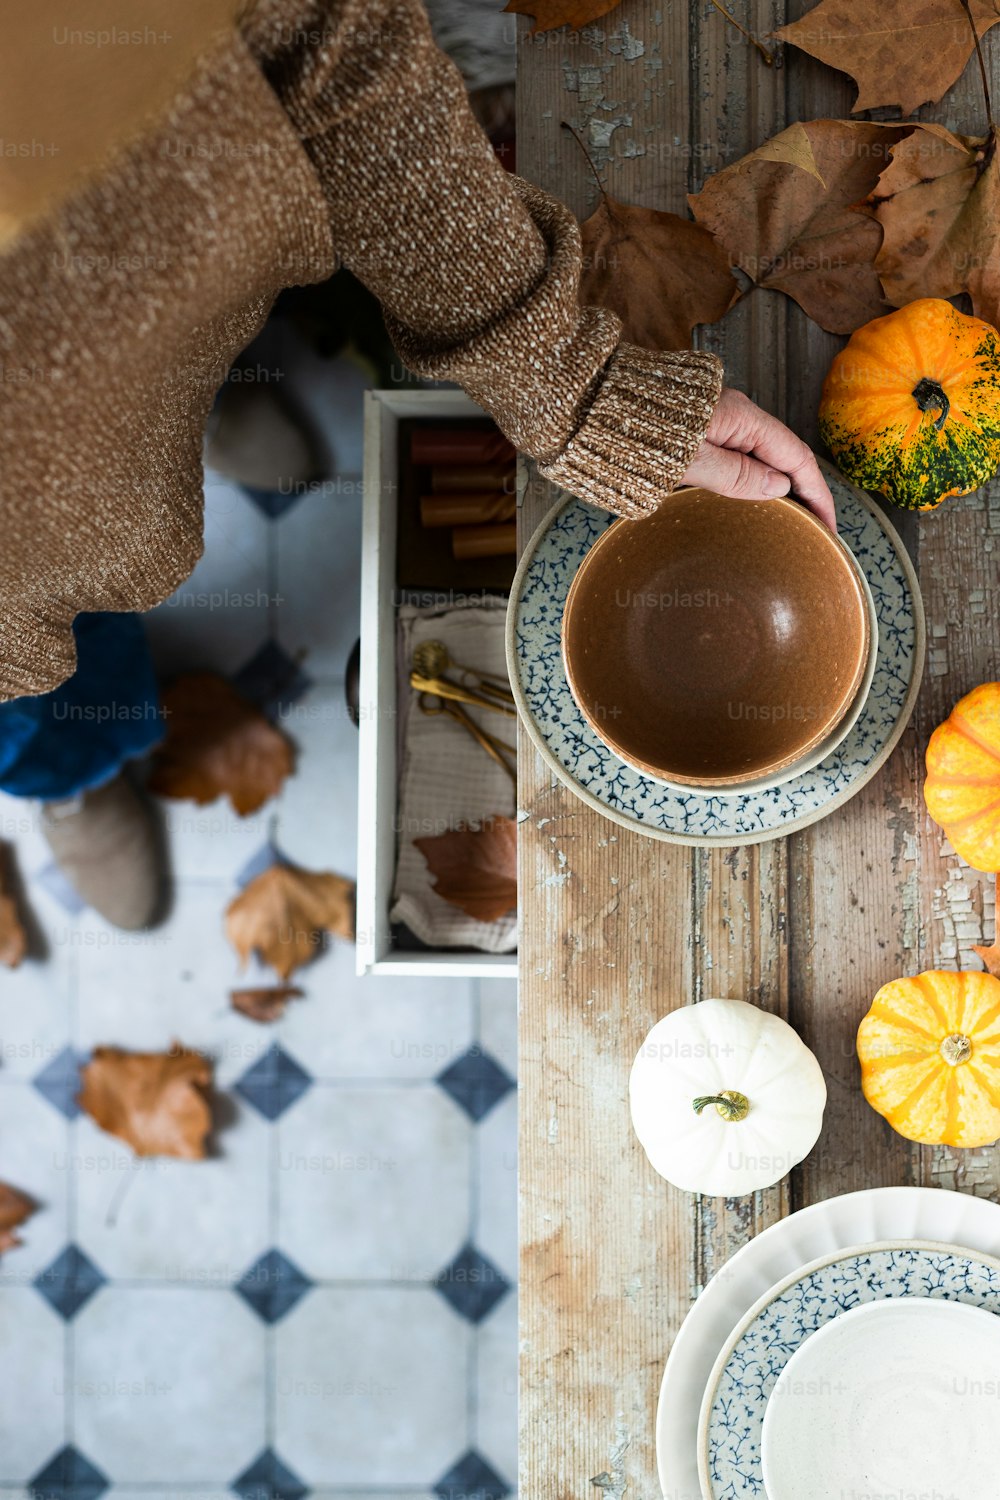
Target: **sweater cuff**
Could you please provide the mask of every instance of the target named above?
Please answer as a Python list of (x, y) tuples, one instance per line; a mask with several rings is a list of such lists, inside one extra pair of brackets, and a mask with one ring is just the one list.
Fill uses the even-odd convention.
[(539, 466), (542, 475), (579, 498), (624, 516), (633, 517), (652, 511), (679, 482), (702, 441), (722, 389), (723, 367), (716, 355), (697, 351), (653, 352), (623, 342), (611, 356), (582, 423), (556, 460)]

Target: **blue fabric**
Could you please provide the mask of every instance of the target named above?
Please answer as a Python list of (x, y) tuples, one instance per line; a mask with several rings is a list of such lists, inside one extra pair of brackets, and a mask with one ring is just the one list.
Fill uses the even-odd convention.
[(61, 800), (111, 780), (126, 761), (145, 752), (163, 738), (164, 725), (155, 676), (140, 618), (134, 614), (96, 613), (78, 615), (74, 625), (78, 656), (77, 670), (69, 680), (50, 693), (0, 703), (0, 790), (16, 796)]

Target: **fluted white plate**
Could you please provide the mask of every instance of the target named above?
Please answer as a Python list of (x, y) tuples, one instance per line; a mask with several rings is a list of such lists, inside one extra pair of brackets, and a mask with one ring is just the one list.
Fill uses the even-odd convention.
[(703, 1500), (698, 1471), (697, 1436), (699, 1412), (705, 1388), (722, 1347), (753, 1304), (781, 1280), (820, 1257), (861, 1244), (905, 1240), (941, 1241), (992, 1255), (1000, 1248), (1000, 1206), (983, 1199), (939, 1189), (899, 1187), (864, 1190), (819, 1202), (769, 1227), (735, 1254), (710, 1281), (691, 1308), (674, 1341), (665, 1368), (656, 1417), (656, 1440), (659, 1477), (664, 1500)]

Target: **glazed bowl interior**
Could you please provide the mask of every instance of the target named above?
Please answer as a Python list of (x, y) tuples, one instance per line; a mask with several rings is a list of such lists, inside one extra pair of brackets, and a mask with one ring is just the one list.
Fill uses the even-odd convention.
[(784, 770), (829, 739), (856, 700), (869, 664), (872, 635), (866, 594), (850, 552), (809, 512), (792, 499), (743, 502), (697, 488), (671, 494), (650, 516), (613, 524), (590, 549), (572, 584), (563, 614), (563, 654), (569, 686), (583, 715), (602, 741), (623, 760), (652, 776), (684, 786), (732, 788)]

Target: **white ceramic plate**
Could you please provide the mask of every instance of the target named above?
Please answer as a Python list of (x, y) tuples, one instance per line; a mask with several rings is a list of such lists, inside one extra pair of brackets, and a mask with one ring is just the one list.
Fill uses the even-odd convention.
[(614, 518), (569, 496), (557, 503), (526, 546), (513, 583), (507, 619), (507, 664), (520, 717), (547, 764), (583, 801), (614, 821), (655, 838), (686, 845), (734, 847), (779, 837), (812, 824), (846, 802), (878, 771), (897, 744), (915, 705), (925, 654), (924, 618), (917, 579), (899, 537), (879, 507), (829, 465), (823, 466), (836, 500), (840, 531), (869, 583), (878, 619), (878, 648), (873, 682), (858, 718), (845, 739), (818, 764), (776, 787), (724, 796), (668, 786), (628, 766), (601, 742), (572, 699), (562, 660), (561, 629), (563, 610), (570, 585), (586, 553)]
[(842, 1500), (846, 1495), (918, 1494), (976, 1500), (997, 1492), (1000, 1469), (1000, 1425), (997, 1421), (997, 1395), (1000, 1370), (1000, 1316), (958, 1302), (903, 1298), (869, 1303), (842, 1314), (806, 1339), (788, 1362), (769, 1399), (763, 1426), (763, 1476), (768, 1500)]
[(1000, 1206), (983, 1199), (939, 1189), (898, 1187), (865, 1190), (820, 1202), (792, 1215), (761, 1232), (726, 1263), (698, 1296), (672, 1344), (662, 1382), (655, 1425), (658, 1469), (664, 1500), (701, 1500), (696, 1441), (700, 1405), (714, 1362), (726, 1339), (754, 1302), (783, 1278), (819, 1257), (860, 1244), (900, 1240), (929, 1240), (961, 1245), (991, 1255), (1000, 1250)]
[(698, 1432), (699, 1471), (703, 1494), (714, 1500), (763, 1500), (766, 1490), (761, 1457), (763, 1428), (772, 1395), (783, 1385), (787, 1365), (799, 1348), (849, 1309), (889, 1299), (945, 1299), (1000, 1313), (1000, 1260), (960, 1246), (919, 1241), (858, 1246), (819, 1258), (772, 1287), (748, 1312), (725, 1343), (706, 1386)]

